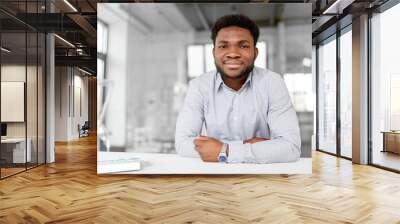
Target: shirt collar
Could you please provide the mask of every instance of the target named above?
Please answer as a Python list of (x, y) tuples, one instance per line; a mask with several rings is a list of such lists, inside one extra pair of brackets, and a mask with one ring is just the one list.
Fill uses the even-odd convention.
[[(225, 85), (223, 81), (220, 73), (218, 72), (216, 72), (216, 80), (215, 85), (216, 83), (216, 89), (218, 90), (220, 89), (222, 85)], [(251, 86), (252, 84), (252, 79), (254, 68), (250, 73), (246, 80), (241, 89), (245, 87), (247, 85)]]

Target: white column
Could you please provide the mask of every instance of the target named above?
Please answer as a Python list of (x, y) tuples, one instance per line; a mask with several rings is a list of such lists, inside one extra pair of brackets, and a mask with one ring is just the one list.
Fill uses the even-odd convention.
[(50, 163), (55, 162), (55, 147), (54, 143), (55, 129), (55, 53), (54, 34), (46, 34), (46, 59), (47, 63), (46, 68), (46, 163)]
[(368, 164), (368, 80), (368, 42), (367, 38), (368, 32), (368, 19), (367, 15), (363, 15), (353, 20), (352, 29), (352, 70), (353, 74), (352, 85), (352, 93), (353, 97), (352, 104), (352, 161), (359, 164)]

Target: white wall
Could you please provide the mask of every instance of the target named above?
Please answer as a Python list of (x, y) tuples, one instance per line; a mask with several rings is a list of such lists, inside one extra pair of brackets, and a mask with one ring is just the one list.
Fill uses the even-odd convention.
[[(56, 67), (55, 71), (56, 75), (55, 86), (56, 86), (55, 95), (55, 141), (67, 141), (79, 138), (78, 128), (78, 124), (83, 125), (88, 119), (88, 78), (84, 76), (80, 71), (75, 68), (67, 67)], [(82, 113), (80, 114), (77, 106), (79, 103), (77, 98), (78, 94), (77, 89), (80, 89), (81, 95), (80, 102)]]
[(69, 100), (68, 93), (69, 78), (67, 74), (68, 74), (68, 67), (56, 67), (55, 70), (55, 141), (67, 141), (68, 139), (67, 120), (69, 115), (68, 110), (69, 105), (68, 100)]

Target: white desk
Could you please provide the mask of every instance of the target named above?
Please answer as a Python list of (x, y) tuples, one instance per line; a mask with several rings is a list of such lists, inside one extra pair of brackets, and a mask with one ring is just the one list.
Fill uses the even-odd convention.
[[(311, 174), (312, 170), (312, 158), (300, 158), (297, 162), (287, 163), (261, 164), (228, 164), (204, 162), (199, 158), (188, 158), (182, 157), (176, 154), (143, 153), (113, 152), (101, 152), (97, 151), (97, 160), (101, 161), (123, 159), (138, 157), (142, 160), (142, 169), (138, 171), (120, 172), (116, 174)], [(101, 174), (101, 167), (97, 166), (98, 174)]]
[(27, 138), (27, 146), (26, 155), (25, 152), (25, 138), (8, 138), (4, 139), (1, 139), (1, 144), (10, 144), (14, 145), (12, 154), (13, 158), (12, 162), (15, 163), (25, 163), (26, 158), (27, 158), (27, 162), (30, 162), (31, 160), (31, 139), (29, 138)]

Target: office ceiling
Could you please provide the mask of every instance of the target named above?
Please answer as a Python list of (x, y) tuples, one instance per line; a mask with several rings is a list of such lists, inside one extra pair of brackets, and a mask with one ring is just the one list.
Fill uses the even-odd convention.
[(308, 11), (306, 6), (301, 7), (297, 4), (286, 5), (280, 4), (271, 4), (259, 5), (255, 8), (253, 4), (231, 3), (227, 4), (177, 4), (177, 6), (195, 30), (199, 31), (204, 30), (208, 30), (221, 15), (232, 14), (246, 14), (260, 26), (275, 26), (278, 21), (284, 21), (287, 23), (303, 23), (311, 22), (310, 12), (312, 11), (310, 7)]
[(120, 8), (126, 11), (129, 15), (137, 20), (150, 31), (155, 32), (170, 32), (171, 30), (180, 31), (186, 31), (193, 30), (200, 31), (209, 30), (217, 19), (222, 15), (228, 14), (241, 13), (248, 15), (252, 19), (261, 27), (274, 26), (280, 21), (285, 21), (285, 23), (299, 23), (303, 24), (311, 22), (311, 18), (310, 13), (311, 9), (304, 5), (301, 7), (297, 4), (288, 5), (276, 4), (266, 4), (263, 6), (257, 5), (257, 8), (253, 5), (237, 3), (222, 4), (206, 3), (195, 3), (159, 4), (147, 4), (130, 4), (122, 5)]
[[(3, 38), (8, 38), (9, 46), (15, 47), (15, 52), (18, 53), (18, 45), (23, 46), (24, 42), (18, 37), (18, 33), (27, 28), (44, 32), (54, 32), (77, 47), (73, 48), (60, 39), (56, 37), (56, 65), (84, 66), (95, 72), (96, 68), (96, 49), (97, 3), (111, 3), (115, 2), (132, 3), (171, 2), (167, 0), (160, 0), (156, 1), (148, 0), (68, 0), (68, 4), (65, 0), (40, 0), (34, 1), (0, 0), (0, 24), (2, 32), (9, 33)], [(374, 8), (382, 4), (388, 0), (341, 0), (341, 3), (328, 14), (322, 14), (337, 0), (252, 0), (248, 1), (238, 0), (237, 3), (231, 3), (218, 6), (207, 2), (226, 2), (222, 0), (211, 0), (195, 1), (205, 3), (190, 3), (186, 0), (177, 0), (176, 7), (171, 7), (159, 5), (154, 8), (151, 13), (144, 14), (138, 7), (127, 7), (125, 10), (132, 15), (142, 19), (143, 24), (151, 30), (161, 31), (176, 30), (177, 26), (179, 31), (195, 30), (200, 31), (209, 28), (221, 14), (246, 12), (261, 26), (273, 26), (282, 20), (288, 23), (303, 23), (310, 19), (305, 11), (299, 10), (297, 4), (264, 6), (255, 8), (247, 4), (242, 6), (240, 3), (312, 3), (313, 38), (320, 36), (339, 19), (348, 14), (352, 14)], [(82, 53), (78, 53), (75, 49), (80, 49)], [(52, 13), (48, 13), (50, 8), (52, 8)], [(167, 20), (165, 15), (172, 19)], [(28, 46), (28, 52), (32, 51)]]
[[(1, 0), (0, 5), (0, 25), (3, 33), (2, 38), (2, 45), (12, 50), (3, 60), (7, 60), (16, 63), (24, 59), (25, 53), (28, 59), (35, 57), (37, 49), (36, 43), (30, 43), (35, 35), (28, 35), (28, 45), (25, 44), (25, 29), (29, 32), (49, 32), (56, 33), (60, 38), (55, 38), (56, 65), (61, 65), (78, 66), (94, 74), (96, 73), (96, 46), (97, 42), (96, 38), (97, 14), (97, 1), (91, 0), (69, 0), (70, 6), (63, 0), (20, 1), (12, 0)], [(51, 7), (53, 13), (49, 13)], [(39, 44), (39, 48), (44, 47)]]

